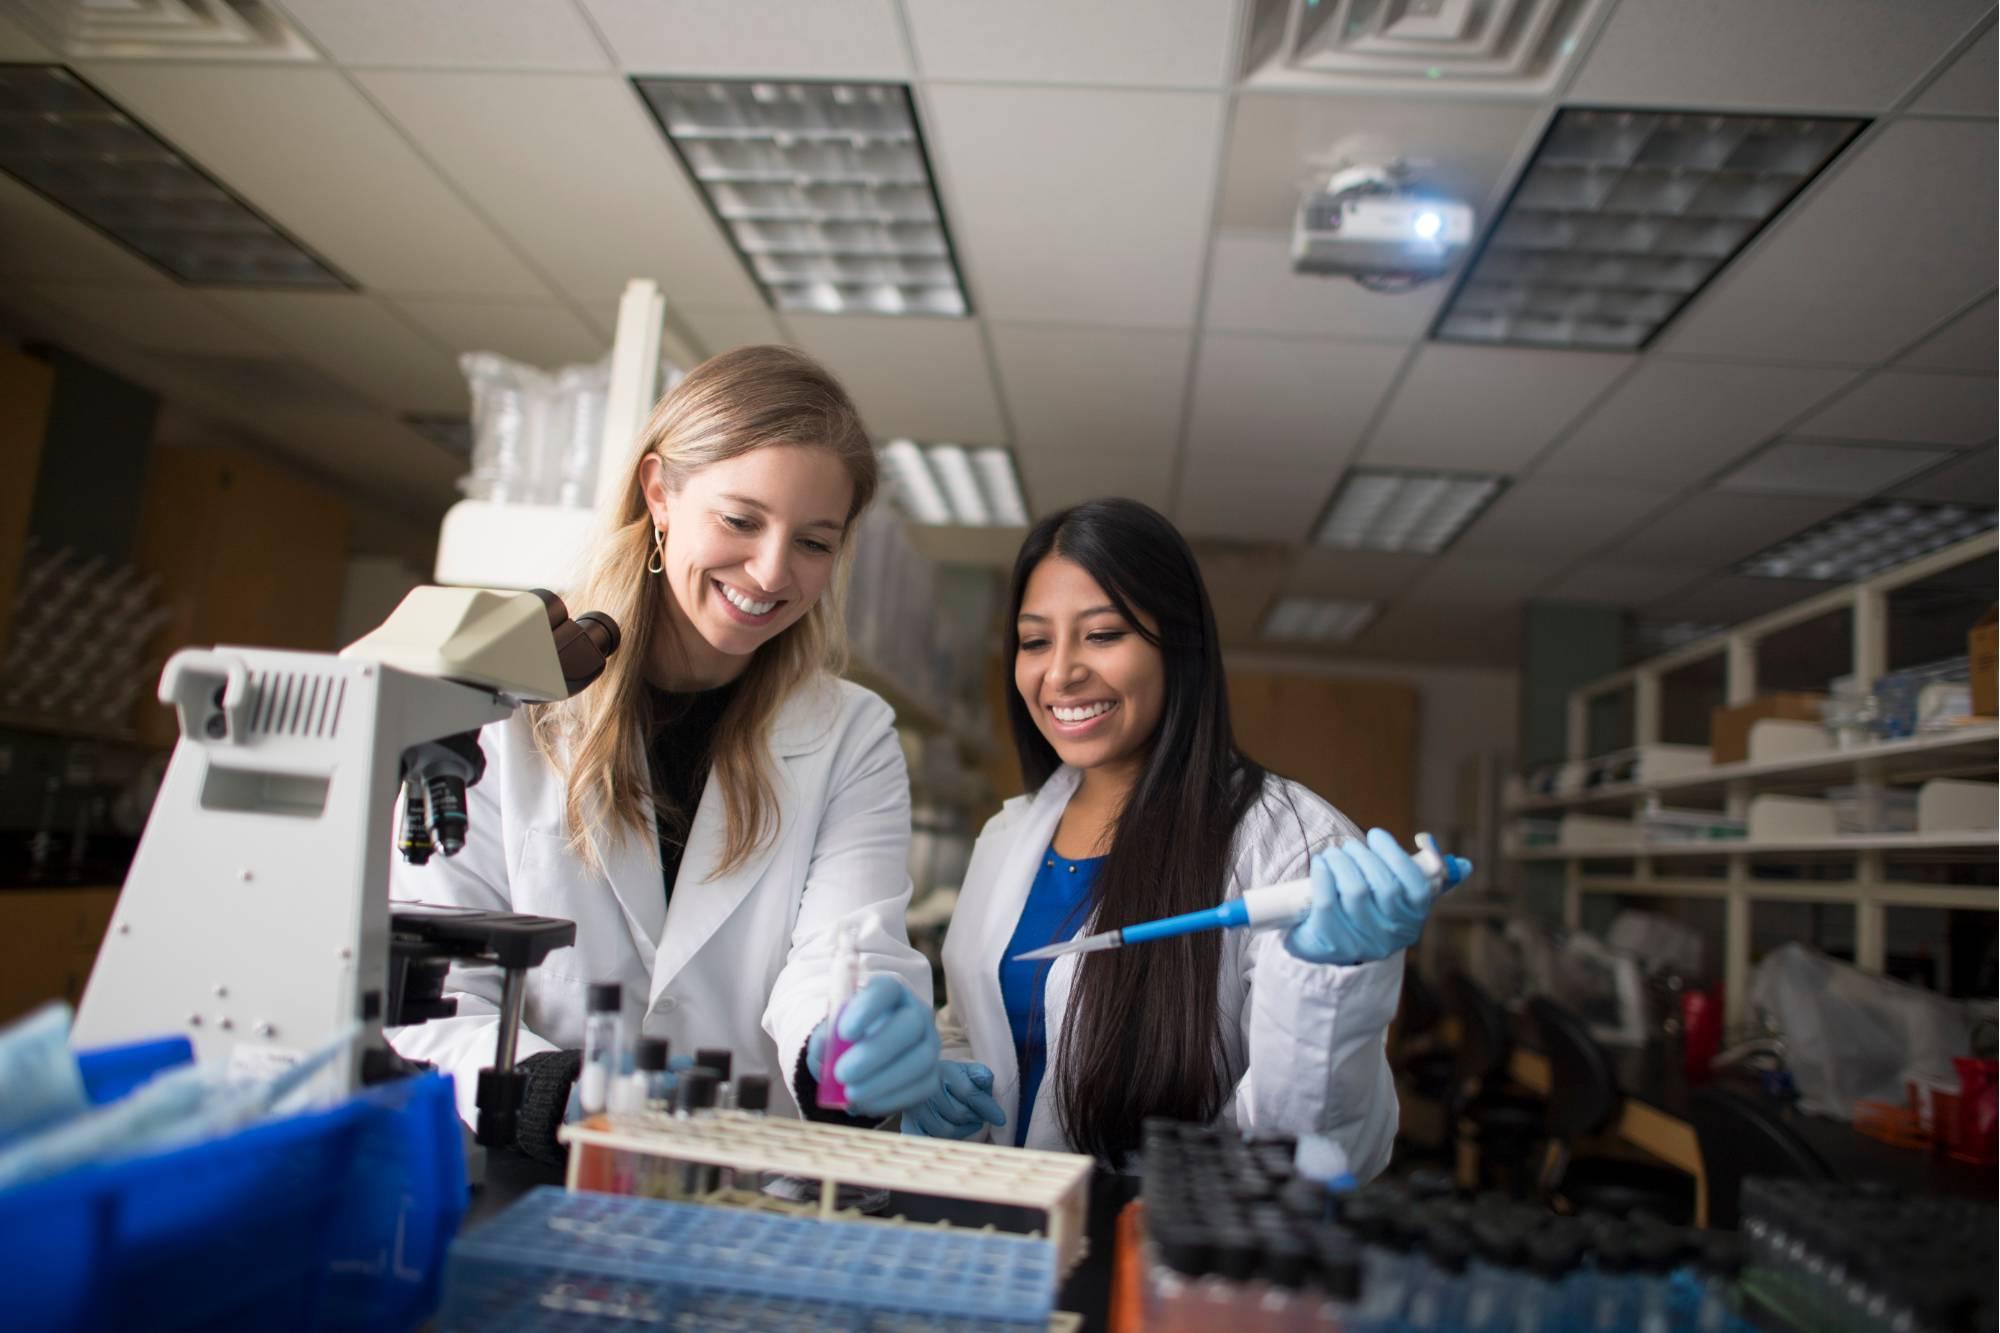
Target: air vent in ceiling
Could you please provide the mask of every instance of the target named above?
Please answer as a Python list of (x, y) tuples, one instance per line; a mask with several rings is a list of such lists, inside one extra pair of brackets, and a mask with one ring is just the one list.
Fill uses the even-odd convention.
[(274, 7), (259, 0), (21, 0), (22, 15), (68, 58), (247, 60), (317, 61), (319, 55)]
[(1251, 87), (1313, 89), (1327, 87), (1401, 89), (1424, 88), (1426, 92), (1543, 95), (1553, 91), (1609, 6), (1606, 0), (1255, 0), (1243, 77)]

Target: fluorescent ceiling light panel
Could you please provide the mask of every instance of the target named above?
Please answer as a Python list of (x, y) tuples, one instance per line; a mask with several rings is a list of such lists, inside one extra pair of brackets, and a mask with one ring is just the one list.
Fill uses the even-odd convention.
[(1374, 619), (1380, 609), (1380, 602), (1339, 600), (1284, 596), (1269, 610), (1260, 637), (1271, 640), (1298, 642), (1345, 642), (1351, 640)]
[(1432, 331), (1438, 341), (1631, 351), (1644, 346), (1865, 126), (1862, 120), (1570, 108), (1559, 112)]
[(0, 168), (186, 284), (207, 286), (339, 289), (354, 285), (231, 194), (228, 190), (63, 67), (46, 65), (0, 65)]
[(317, 61), (318, 53), (272, 6), (260, 0), (18, 0), (14, 7), (71, 58)]
[(1433, 554), (1446, 548), (1501, 490), (1505, 480), (1496, 476), (1360, 469), (1347, 473), (1317, 533), (1318, 544), (1343, 549)]
[(1822, 522), (1745, 560), (1737, 568), (1737, 573), (1765, 577), (1843, 581), (1862, 579), (1995, 527), (1996, 511), (1993, 507), (1889, 501), (1863, 504)]
[(780, 310), (962, 317), (969, 312), (908, 88), (899, 84), (761, 82), (640, 78), (633, 81), (768, 301)]
[(880, 452), (890, 477), (891, 491), (906, 514), (916, 523), (933, 526), (1026, 526), (1028, 516), (1010, 451), (996, 447), (967, 448), (945, 442), (924, 447), (907, 440), (896, 440), (883, 447)]

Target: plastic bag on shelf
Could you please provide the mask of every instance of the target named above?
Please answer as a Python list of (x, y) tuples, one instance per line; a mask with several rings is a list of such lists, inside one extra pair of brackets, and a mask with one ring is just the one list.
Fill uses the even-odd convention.
[(549, 436), (546, 451), (553, 465), (555, 489), (554, 502), (566, 507), (588, 508), (594, 504), (600, 455), (602, 450), (610, 374), (608, 360), (591, 365), (573, 365), (555, 375), (553, 406), (548, 419)]
[(1850, 1121), (1857, 1100), (1903, 1101), (1906, 1080), (1956, 1080), (1952, 1059), (1969, 1054), (1969, 1025), (1964, 1007), (1943, 997), (1848, 966), (1800, 944), (1787, 944), (1767, 956), (1754, 972), (1749, 997), (1753, 1011), (1763, 1014), (1784, 1039), (1789, 1071), (1801, 1094), (1802, 1109), (1833, 1118)]
[(468, 497), (496, 502), (534, 502), (542, 459), (550, 385), (543, 372), (491, 352), (472, 352), (460, 356), (460, 366), (467, 379), (470, 393), (473, 441), (470, 473), (459, 482)]

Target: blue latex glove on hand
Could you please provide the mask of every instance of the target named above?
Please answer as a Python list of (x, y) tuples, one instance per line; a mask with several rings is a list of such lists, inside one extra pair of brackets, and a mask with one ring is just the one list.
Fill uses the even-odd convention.
[(938, 1087), (926, 1102), (903, 1113), (902, 1132), (914, 1135), (962, 1140), (974, 1137), (985, 1124), (1000, 1128), (1006, 1124), (1005, 1114), (991, 1094), (994, 1076), (990, 1069), (982, 1064), (956, 1061), (940, 1061)]
[[(846, 1089), (849, 1112), (861, 1116), (885, 1117), (925, 1103), (937, 1089), (940, 1042), (933, 1012), (893, 976), (873, 975), (839, 1013), (840, 1036), (853, 1043), (842, 1055), (834, 1071)], [(808, 1039), (806, 1054), (808, 1070), (816, 1081), (821, 1080), (828, 1023), (823, 1019)]]
[[(1294, 956), (1313, 963), (1351, 965), (1382, 960), (1414, 944), (1443, 886), (1436, 886), (1387, 831), (1379, 828), (1370, 831), (1365, 843), (1355, 838), (1316, 854), (1311, 861), (1311, 882), (1314, 904), (1307, 918), (1288, 933), (1284, 945)], [(1450, 857), (1460, 881), (1471, 871), (1470, 861)]]

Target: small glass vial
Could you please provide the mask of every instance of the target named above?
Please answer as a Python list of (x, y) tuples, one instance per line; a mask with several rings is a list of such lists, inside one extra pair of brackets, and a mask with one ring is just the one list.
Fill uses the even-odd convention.
[(658, 1113), (670, 1112), (672, 1108), (671, 1079), (667, 1071), (671, 1044), (664, 1039), (654, 1038), (641, 1038), (635, 1045), (635, 1060), (636, 1072), (643, 1080), (645, 1110)]
[(586, 1115), (602, 1114), (607, 1108), (613, 1083), (622, 1072), (624, 1057), (624, 1038), (621, 987), (616, 983), (595, 983), (588, 987), (582, 1064), (579, 1089), (580, 1106)]
[(733, 1068), (733, 1058), (730, 1050), (718, 1048), (702, 1048), (695, 1052), (695, 1067), (713, 1069), (717, 1076), (716, 1096), (713, 1104), (718, 1109), (730, 1109), (734, 1104), (734, 1091), (731, 1079)]

